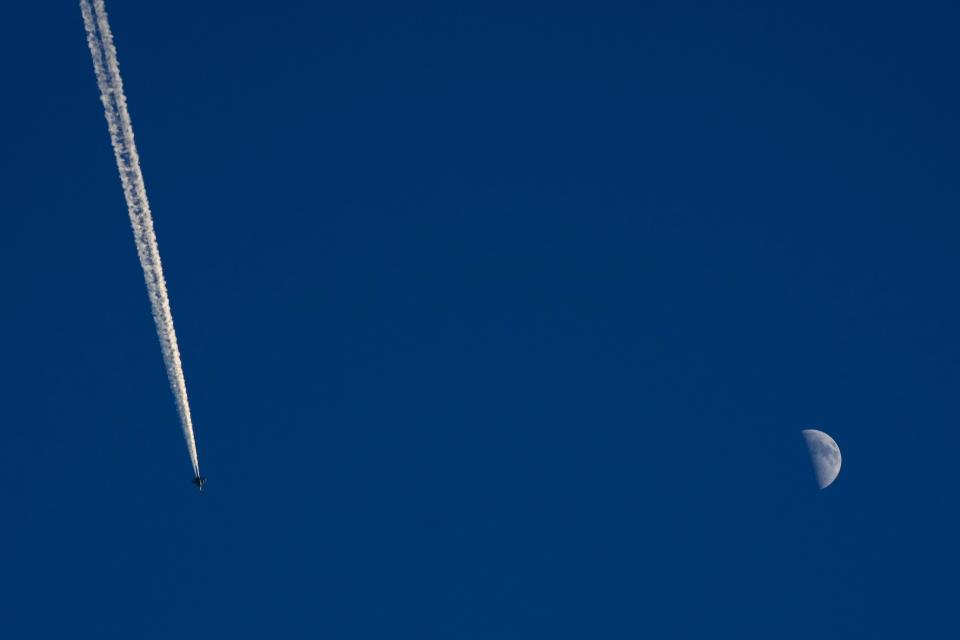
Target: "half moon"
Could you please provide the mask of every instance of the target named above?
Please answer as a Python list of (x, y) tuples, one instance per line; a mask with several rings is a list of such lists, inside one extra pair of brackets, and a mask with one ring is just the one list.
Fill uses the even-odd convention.
[(842, 461), (840, 449), (832, 437), (821, 431), (814, 429), (807, 429), (802, 431), (808, 450), (818, 485), (821, 490), (833, 483), (840, 471)]

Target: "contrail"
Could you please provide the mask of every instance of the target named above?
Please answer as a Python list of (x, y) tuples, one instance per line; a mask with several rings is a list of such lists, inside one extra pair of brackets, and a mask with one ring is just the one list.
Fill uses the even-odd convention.
[(170, 385), (174, 396), (195, 475), (199, 477), (199, 466), (185, 380), (154, 228), (120, 73), (116, 51), (103, 0), (81, 0), (80, 4), (95, 72), (137, 247)]

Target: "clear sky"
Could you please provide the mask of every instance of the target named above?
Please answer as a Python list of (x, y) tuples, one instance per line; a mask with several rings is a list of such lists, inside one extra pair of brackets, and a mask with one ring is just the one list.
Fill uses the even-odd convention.
[[(958, 220), (958, 10), (948, 2), (360, 3), (107, 0), (176, 320), (207, 490), (198, 496), (159, 351), (76, 2), (40, 0), (6, 6), (0, 247), (2, 443), (0, 447), (0, 638), (200, 638), (957, 638), (959, 381)], [(818, 492), (799, 432), (819, 428), (836, 438), (845, 460), (837, 482)]]

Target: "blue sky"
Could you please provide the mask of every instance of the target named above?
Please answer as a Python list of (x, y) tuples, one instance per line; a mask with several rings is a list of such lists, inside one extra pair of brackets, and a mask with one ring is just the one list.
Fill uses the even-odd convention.
[[(0, 636), (14, 638), (314, 638), (850, 638), (957, 637), (958, 443), (958, 173), (957, 10), (947, 3), (426, 3), (108, 3), (176, 321), (208, 492), (197, 496), (156, 340), (77, 5), (34, 1), (7, 8), (3, 173), (0, 278), (7, 311), (0, 317), (4, 440), (0, 453), (4, 518), (0, 533)], [(799, 431), (820, 428), (839, 442), (845, 463), (836, 484), (818, 493)]]

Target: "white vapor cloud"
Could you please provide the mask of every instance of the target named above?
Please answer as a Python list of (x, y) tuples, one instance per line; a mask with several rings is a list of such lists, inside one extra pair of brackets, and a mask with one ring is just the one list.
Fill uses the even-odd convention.
[(93, 63), (136, 244), (170, 385), (175, 399), (184, 435), (195, 474), (199, 477), (199, 466), (187, 390), (152, 218), (123, 88), (116, 51), (103, 0), (81, 0), (80, 4)]

